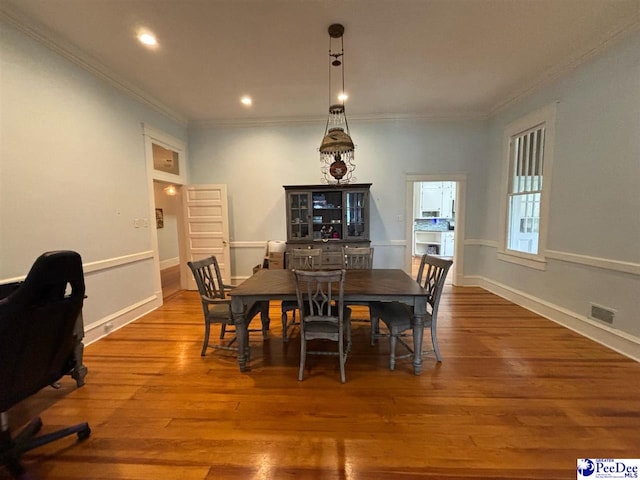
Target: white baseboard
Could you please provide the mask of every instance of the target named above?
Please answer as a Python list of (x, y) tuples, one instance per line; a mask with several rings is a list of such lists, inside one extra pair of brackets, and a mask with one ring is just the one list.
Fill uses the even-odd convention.
[(168, 259), (161, 261), (160, 262), (160, 270), (176, 266), (180, 264), (180, 261), (179, 257), (173, 257), (175, 258)]
[(481, 276), (465, 276), (463, 286), (478, 286), (563, 326), (609, 348), (640, 363), (640, 338), (598, 323), (582, 315), (515, 289), (508, 286)]
[(139, 318), (149, 313), (162, 305), (162, 293), (160, 292), (115, 313), (90, 324), (84, 326), (85, 334), (83, 342), (85, 346), (93, 343)]

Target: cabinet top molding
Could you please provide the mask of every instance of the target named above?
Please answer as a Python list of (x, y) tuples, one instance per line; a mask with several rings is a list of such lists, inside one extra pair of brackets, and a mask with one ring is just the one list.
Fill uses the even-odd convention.
[(362, 188), (370, 188), (373, 183), (355, 183), (351, 184), (330, 184), (308, 185), (284, 185), (283, 188), (287, 190), (292, 189), (299, 189), (319, 191), (320, 190), (344, 190)]

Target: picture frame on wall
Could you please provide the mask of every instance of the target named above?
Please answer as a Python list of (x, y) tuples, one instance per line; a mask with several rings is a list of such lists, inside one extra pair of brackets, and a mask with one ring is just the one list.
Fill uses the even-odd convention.
[(156, 222), (156, 227), (159, 229), (164, 227), (163, 209), (159, 208), (155, 208)]

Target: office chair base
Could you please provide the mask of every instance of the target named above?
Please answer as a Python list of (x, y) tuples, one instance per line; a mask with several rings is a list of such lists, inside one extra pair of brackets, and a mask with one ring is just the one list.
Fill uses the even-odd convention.
[(20, 461), (23, 454), (31, 450), (65, 437), (76, 434), (79, 442), (88, 438), (91, 434), (91, 430), (87, 422), (78, 424), (36, 437), (35, 435), (39, 432), (42, 427), (42, 421), (39, 416), (30, 422), (25, 428), (12, 439), (8, 430), (0, 432), (0, 464), (6, 468), (13, 477), (17, 479), (24, 478), (26, 472)]

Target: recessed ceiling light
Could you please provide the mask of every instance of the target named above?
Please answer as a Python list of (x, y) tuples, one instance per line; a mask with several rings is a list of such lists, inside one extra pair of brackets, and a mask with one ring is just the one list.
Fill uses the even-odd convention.
[(146, 31), (138, 34), (138, 40), (145, 45), (150, 46), (156, 46), (157, 42), (156, 37), (151, 33)]
[(344, 101), (348, 99), (348, 95), (345, 93), (343, 92), (338, 95), (338, 99), (341, 101)]
[(252, 105), (252, 101), (251, 97), (247, 96), (243, 96), (241, 99), (241, 103), (246, 106), (250, 106)]

